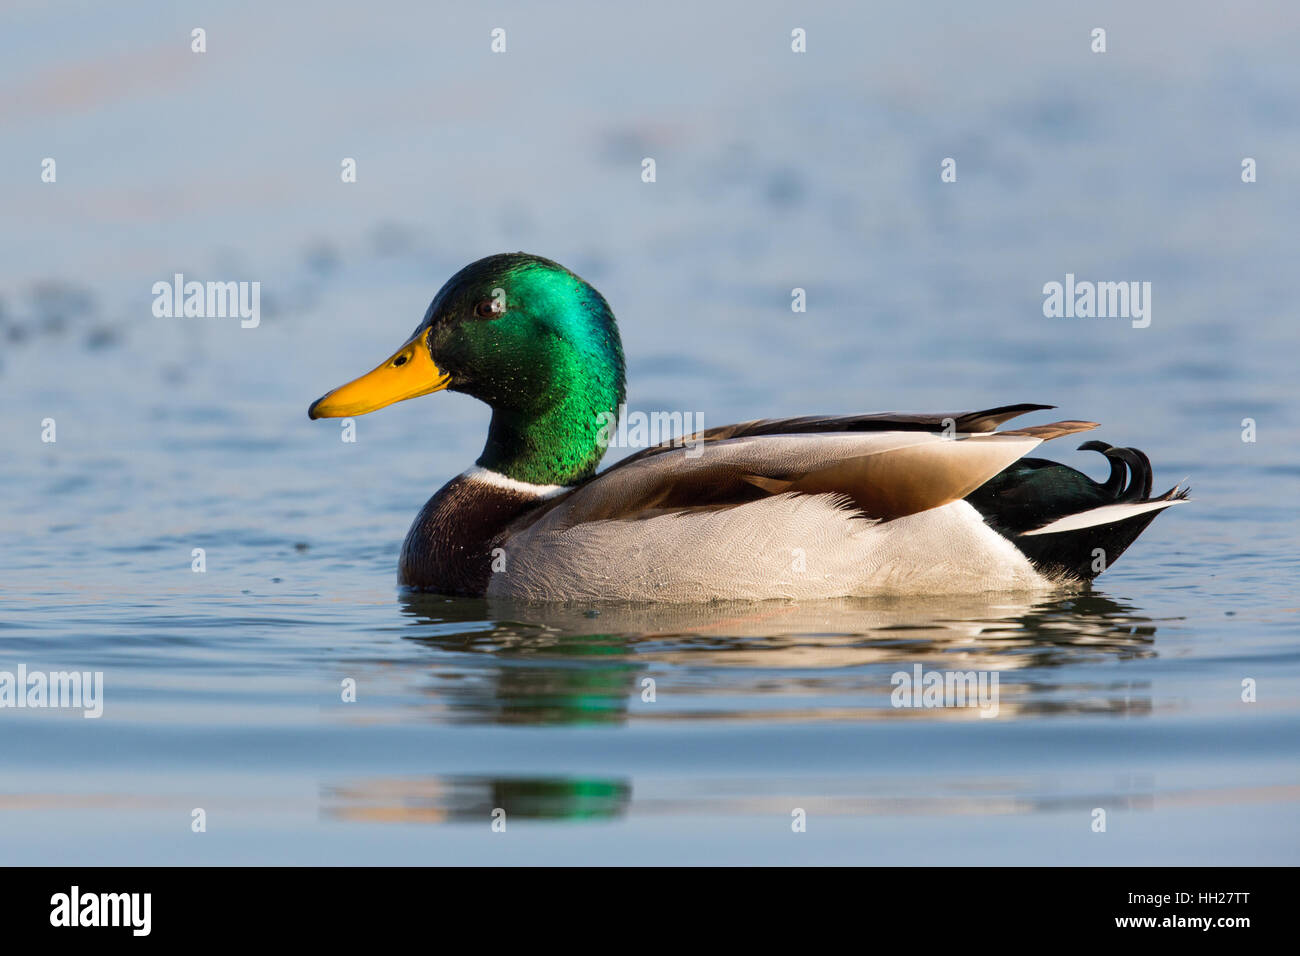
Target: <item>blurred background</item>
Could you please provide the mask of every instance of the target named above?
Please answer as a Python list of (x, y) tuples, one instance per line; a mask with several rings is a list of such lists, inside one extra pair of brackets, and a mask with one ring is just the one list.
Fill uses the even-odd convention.
[[(0, 856), (15, 863), (433, 862), (1296, 863), (1299, 808), (1295, 407), (1299, 10), (1286, 3), (910, 4), (658, 3), (649, 8), (593, 3), (36, 4), (17, 0), (0, 11), (0, 488), (0, 668), (104, 670), (106, 715), (0, 711)], [(478, 455), (490, 412), (467, 397), (442, 393), (357, 420), (357, 442), (341, 442), (338, 422), (306, 420), (309, 401), (378, 363), (410, 334), (443, 280), (479, 256), (518, 249), (557, 259), (599, 287), (618, 316), (628, 357), (630, 409), (697, 411), (707, 426), (771, 415), (1058, 404), (1058, 416), (1103, 422), (1092, 437), (1149, 453), (1159, 491), (1188, 478), (1196, 501), (1163, 517), (1084, 595), (681, 609), (524, 608), (396, 594), (396, 550), (422, 501)], [(889, 675), (914, 664), (1004, 671), (999, 720), (891, 709)], [(1152, 282), (1152, 323), (1043, 317), (1043, 284), (1078, 279)], [(261, 326), (245, 330), (235, 318), (154, 318), (152, 284), (186, 279), (261, 282)], [(1064, 442), (1043, 450), (1100, 478), (1102, 459)], [(496, 806), (521, 823), (502, 838), (487, 827)], [(1107, 834), (1090, 831), (1093, 808), (1114, 810)], [(809, 811), (808, 833), (790, 834), (791, 808)], [(208, 809), (210, 832), (190, 833), (192, 808)], [(357, 704), (338, 700), (345, 677), (359, 683)], [(1241, 703), (1244, 678), (1258, 680), (1258, 703)], [(791, 29), (806, 29), (807, 53), (791, 52)], [(807, 312), (790, 311), (792, 288), (806, 289)], [(939, 181), (944, 158), (956, 159), (957, 182)], [(1258, 182), (1242, 183), (1243, 158), (1257, 161)], [(340, 182), (343, 159), (356, 159), (357, 182)], [(206, 549), (206, 573), (191, 572), (192, 549)], [(206, 53), (191, 52), (193, 28), (206, 30)]]

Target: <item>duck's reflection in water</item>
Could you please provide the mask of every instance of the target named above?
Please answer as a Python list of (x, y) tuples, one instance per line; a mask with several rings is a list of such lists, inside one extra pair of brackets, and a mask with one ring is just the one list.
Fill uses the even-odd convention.
[(1300, 786), (1228, 780), (1216, 786), (1158, 785), (1153, 775), (1021, 774), (1005, 773), (936, 776), (886, 775), (803, 776), (785, 780), (746, 776), (668, 778), (639, 781), (634, 801), (632, 780), (621, 778), (448, 775), (367, 779), (321, 789), (322, 812), (329, 819), (359, 823), (462, 824), (487, 828), (495, 822), (546, 821), (597, 822), (633, 816), (710, 816), (718, 820), (746, 815), (785, 820), (796, 805), (817, 816), (1021, 816), (1029, 814), (1076, 813), (1087, 820), (1098, 805), (1112, 812), (1227, 806), (1244, 807), (1300, 799)]
[[(1141, 715), (1152, 708), (1145, 683), (1097, 677), (1093, 663), (1154, 655), (1155, 624), (1121, 601), (1090, 591), (1061, 597), (1008, 596), (682, 606), (543, 606), (406, 594), (401, 597), (406, 636), (429, 650), (404, 677), (426, 703), (417, 719), (484, 724), (601, 725), (658, 720), (838, 721), (980, 719), (974, 708), (907, 709), (891, 707), (891, 675), (920, 665), (927, 670), (998, 673), (1001, 719), (1079, 713)], [(1099, 804), (1096, 792), (1059, 790), (1060, 782), (1002, 774), (976, 779), (961, 775), (918, 783), (908, 776), (800, 778), (796, 785), (741, 776), (638, 781), (637, 814), (787, 814), (794, 804), (826, 814), (997, 814), (1089, 809)], [(366, 778), (324, 786), (321, 803), (327, 817), (349, 821), (488, 825), (498, 809), (509, 820), (597, 820), (621, 818), (632, 811), (631, 778), (440, 773), (427, 776)], [(1108, 782), (1105, 805), (1141, 810), (1152, 802), (1150, 780)], [(647, 700), (647, 678), (654, 681), (654, 702)]]
[(995, 595), (913, 599), (620, 606), (533, 605), (405, 593), (400, 599), (410, 626), (405, 636), (435, 651), (431, 675), (422, 683), (441, 719), (508, 724), (608, 723), (636, 719), (967, 719), (978, 716), (971, 708), (913, 709), (891, 707), (891, 675), (919, 664), (927, 670), (998, 673), (1001, 717), (1065, 713), (1146, 713), (1151, 709), (1144, 682), (1095, 677), (1093, 669), (1064, 666), (1154, 655), (1155, 624), (1132, 607), (1092, 590), (1064, 596)]
[(503, 812), (506, 825), (512, 820), (600, 820), (624, 816), (631, 800), (631, 783), (624, 779), (556, 777), (533, 778), (451, 775), (414, 778), (376, 778), (322, 789), (322, 803), (327, 817), (362, 822), (445, 823), (450, 822), (472, 822), (486, 825)]

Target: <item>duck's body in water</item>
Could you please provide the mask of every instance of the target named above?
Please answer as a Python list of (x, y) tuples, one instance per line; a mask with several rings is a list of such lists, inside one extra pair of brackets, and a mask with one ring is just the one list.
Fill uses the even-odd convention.
[(399, 583), (443, 593), (545, 600), (672, 600), (799, 598), (1031, 589), (1092, 579), (1116, 559), (1161, 510), (1186, 498), (1178, 488), (1152, 499), (1150, 465), (1140, 452), (1087, 442), (1110, 459), (1112, 474), (1103, 484), (1066, 465), (1023, 456), (1044, 440), (1093, 428), (1095, 423), (1074, 421), (996, 432), (1009, 418), (1051, 406), (1015, 405), (975, 412), (926, 415), (893, 414), (765, 420), (717, 428), (636, 453), (597, 476), (610, 421), (626, 394), (623, 353), (612, 310), (595, 289), (555, 262), (522, 253), (485, 258), (458, 272), (438, 293), (413, 336), (384, 365), (313, 403), (311, 418), (355, 415), (446, 387), (478, 397), (494, 409), (486, 445), (474, 468), (451, 480), (420, 511), (401, 550)]

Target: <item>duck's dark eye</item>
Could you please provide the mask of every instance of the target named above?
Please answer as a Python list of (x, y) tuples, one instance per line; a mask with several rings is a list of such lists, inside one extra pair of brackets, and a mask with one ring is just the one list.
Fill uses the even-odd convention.
[(407, 363), (410, 357), (406, 354), (400, 354), (392, 362), (393, 367), (399, 367)]
[(489, 319), (497, 317), (504, 312), (504, 309), (499, 309), (496, 304), (495, 300), (489, 299), (479, 302), (475, 308), (475, 315), (480, 318)]

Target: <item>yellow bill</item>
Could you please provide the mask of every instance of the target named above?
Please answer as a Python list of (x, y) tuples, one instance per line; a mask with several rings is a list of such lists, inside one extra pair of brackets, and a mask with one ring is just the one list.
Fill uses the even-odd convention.
[(309, 418), (344, 417), (365, 414), (397, 402), (445, 389), (450, 383), (450, 376), (439, 368), (431, 358), (427, 338), (430, 330), (426, 329), (414, 336), (383, 363), (368, 373), (327, 393), (309, 407)]

